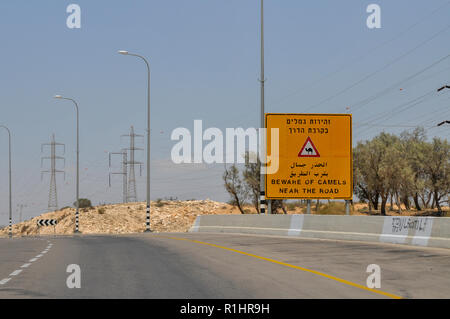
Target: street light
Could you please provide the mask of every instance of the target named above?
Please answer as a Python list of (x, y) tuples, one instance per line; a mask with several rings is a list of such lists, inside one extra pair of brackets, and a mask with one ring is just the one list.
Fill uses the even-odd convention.
[(12, 186), (11, 167), (11, 133), (8, 127), (4, 126), (5, 125), (0, 125), (0, 128), (4, 128), (8, 132), (9, 150), (9, 238), (12, 238)]
[(64, 97), (60, 95), (55, 95), (54, 98), (57, 99), (62, 99), (71, 101), (74, 103), (76, 110), (76, 164), (76, 204), (75, 225), (75, 233), (79, 233), (79, 111), (77, 102), (73, 99)]
[[(444, 85), (446, 86), (443, 86), (436, 91), (439, 92), (445, 89), (450, 89), (450, 86), (448, 85)], [(446, 124), (450, 124), (450, 121), (446, 120), (448, 121), (444, 121), (436, 125), (438, 126), (438, 127), (443, 125)]]
[[(261, 15), (260, 26), (261, 37), (260, 40), (260, 55), (261, 59), (260, 64), (261, 69), (260, 90), (260, 134), (263, 134), (265, 126), (265, 87), (264, 50), (264, 2), (265, 1), (261, 0), (260, 15)], [(261, 157), (260, 164), (260, 214), (266, 214), (266, 203), (267, 205), (265, 190), (265, 172), (264, 161)], [(261, 145), (259, 146), (266, 151), (265, 146)], [(260, 151), (260, 156), (266, 156), (265, 151), (262, 155)], [(270, 208), (268, 213), (271, 213), (271, 207)], [(260, 139), (260, 141), (265, 141), (265, 139)], [(269, 205), (271, 206), (271, 202), (269, 200)]]
[(148, 74), (148, 78), (147, 85), (148, 85), (147, 92), (147, 172), (146, 199), (147, 203), (146, 214), (146, 228), (145, 232), (151, 232), (150, 223), (150, 67), (149, 63), (146, 58), (140, 55), (131, 53), (125, 50), (121, 50), (117, 53), (124, 55), (128, 55), (137, 57), (142, 59), (145, 63), (147, 67)]

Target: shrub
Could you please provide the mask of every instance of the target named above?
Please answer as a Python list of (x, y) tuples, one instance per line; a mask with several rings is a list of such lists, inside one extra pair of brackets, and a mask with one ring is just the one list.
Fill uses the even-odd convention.
[(100, 207), (99, 209), (98, 207), (98, 213), (100, 214), (104, 214), (106, 211), (104, 207)]
[(345, 203), (343, 202), (331, 202), (329, 203), (320, 205), (319, 211), (314, 213), (317, 213), (315, 214), (328, 215), (344, 215), (345, 213)]
[(286, 203), (286, 206), (288, 211), (292, 211), (296, 210), (297, 207), (301, 207), (300, 208), (304, 206), (301, 201), (293, 201), (295, 202), (290, 202)]
[(161, 200), (163, 199), (159, 198), (156, 200), (156, 202), (155, 206), (158, 207), (162, 207), (166, 204)]
[[(79, 208), (91, 208), (92, 206), (92, 204), (90, 200), (88, 199), (79, 199)], [(73, 205), (76, 207), (76, 203), (75, 201)]]
[(20, 233), (23, 234), (29, 229), (29, 226), (27, 225), (22, 225), (21, 230), (20, 228)]

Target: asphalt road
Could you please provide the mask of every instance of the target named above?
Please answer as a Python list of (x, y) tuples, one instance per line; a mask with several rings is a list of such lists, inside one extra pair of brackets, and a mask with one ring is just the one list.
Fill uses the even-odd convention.
[[(85, 236), (0, 239), (0, 298), (237, 298), (389, 298), (397, 296), (405, 298), (450, 298), (450, 250), (384, 244), (239, 235), (209, 234), (140, 234), (125, 236)], [(366, 270), (369, 263), (381, 266), (381, 289), (365, 290), (367, 276)], [(78, 264), (81, 270), (81, 288), (68, 289), (66, 282), (68, 276), (67, 265)]]

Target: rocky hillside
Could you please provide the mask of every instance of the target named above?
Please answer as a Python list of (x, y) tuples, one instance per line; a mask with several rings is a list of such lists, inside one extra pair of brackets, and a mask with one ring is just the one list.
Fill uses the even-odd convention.
[[(80, 210), (80, 231), (85, 234), (121, 234), (141, 232), (145, 231), (145, 203), (130, 203), (126, 204), (122, 204), (99, 206)], [(196, 201), (159, 201), (151, 203), (151, 226), (153, 231), (160, 232), (185, 232), (189, 230), (198, 215), (219, 214), (239, 214), (238, 210), (228, 204), (207, 200), (200, 200)], [(72, 234), (75, 226), (75, 211), (72, 207), (63, 210), (54, 212), (46, 213), (42, 215), (12, 226), (14, 236), (29, 236), (41, 234)], [(52, 226), (38, 228), (37, 223), (38, 219), (58, 219), (58, 224), (55, 228)], [(0, 230), (0, 236), (7, 236), (8, 228)]]

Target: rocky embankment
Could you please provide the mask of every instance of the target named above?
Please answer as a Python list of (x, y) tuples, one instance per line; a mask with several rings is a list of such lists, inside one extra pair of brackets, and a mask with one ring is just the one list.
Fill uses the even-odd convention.
[[(80, 231), (84, 234), (121, 234), (143, 232), (145, 229), (145, 203), (129, 203), (125, 204), (106, 205), (90, 208), (80, 209)], [(229, 204), (207, 200), (193, 200), (191, 201), (159, 201), (151, 203), (151, 226), (153, 231), (158, 232), (185, 232), (189, 230), (198, 215), (221, 214), (236, 214), (240, 212)], [(75, 225), (75, 211), (72, 207), (63, 210), (46, 213), (18, 224), (13, 225), (13, 232), (14, 236), (31, 236), (41, 234), (56, 234), (61, 235), (73, 233)], [(40, 219), (54, 219), (58, 220), (57, 226), (38, 227), (36, 222)], [(0, 229), (0, 236), (7, 236), (8, 232), (8, 228)]]

